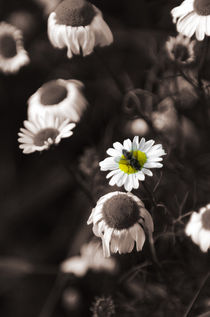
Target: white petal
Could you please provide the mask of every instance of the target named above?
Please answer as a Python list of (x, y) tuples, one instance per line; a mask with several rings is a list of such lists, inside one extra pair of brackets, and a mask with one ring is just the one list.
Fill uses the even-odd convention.
[(137, 251), (138, 251), (142, 250), (145, 240), (145, 235), (144, 231), (140, 225), (138, 224), (136, 224), (130, 228), (129, 231), (129, 232), (132, 237), (136, 242), (136, 247)]

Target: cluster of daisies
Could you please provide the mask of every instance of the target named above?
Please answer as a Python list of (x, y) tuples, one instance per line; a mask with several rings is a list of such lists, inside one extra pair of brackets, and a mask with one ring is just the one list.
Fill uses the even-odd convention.
[[(28, 101), (28, 120), (24, 122), (24, 128), (20, 128), (19, 137), (20, 147), (24, 153), (31, 153), (35, 151), (42, 151), (48, 149), (51, 145), (59, 143), (62, 138), (68, 138), (73, 134), (72, 130), (80, 119), (88, 103), (82, 93), (83, 84), (79, 81), (58, 79), (46, 83), (31, 96)], [(93, 51), (95, 46), (103, 46), (111, 44), (113, 40), (112, 33), (102, 16), (100, 10), (90, 3), (84, 0), (66, 0), (61, 2), (49, 16), (48, 21), (48, 35), (51, 42), (56, 48), (62, 48), (67, 47), (67, 57), (70, 58), (77, 54), (90, 55)]]
[[(110, 179), (108, 183), (112, 186), (124, 187), (125, 191), (113, 191), (103, 196), (99, 199), (88, 220), (88, 224), (93, 224), (93, 233), (102, 240), (102, 247), (91, 244), (82, 248), (80, 256), (68, 259), (61, 265), (61, 271), (73, 273), (78, 276), (83, 276), (89, 269), (98, 270), (113, 270), (115, 266), (114, 260), (110, 259), (103, 260), (102, 255), (109, 258), (112, 253), (130, 253), (136, 245), (136, 251), (142, 250), (146, 236), (151, 240), (154, 229), (154, 224), (151, 216), (141, 199), (130, 192), (139, 188), (139, 183), (144, 181), (146, 176), (153, 176), (152, 168), (162, 168), (163, 157), (166, 153), (161, 144), (155, 144), (154, 140), (146, 140), (135, 135), (132, 141), (128, 138), (122, 143), (116, 142), (107, 151), (108, 157), (99, 163), (101, 171), (109, 171), (106, 177)], [(83, 85), (80, 81), (57, 79), (46, 83), (31, 96), (28, 101), (28, 120), (24, 122), (24, 128), (20, 128), (19, 137), (20, 147), (24, 153), (46, 150), (52, 145), (60, 142), (62, 138), (71, 137), (73, 129), (86, 108), (87, 102), (82, 92)], [(60, 49), (67, 48), (67, 57), (71, 58), (75, 55), (81, 54), (85, 56), (91, 54), (96, 46), (102, 46), (110, 45), (113, 41), (113, 36), (99, 9), (85, 0), (63, 0), (50, 14), (48, 20), (48, 37), (53, 46)], [(198, 40), (203, 40), (205, 35), (210, 35), (210, 1), (185, 0), (180, 6), (172, 10), (173, 19), (177, 24), (177, 30), (181, 33), (175, 38), (170, 38), (166, 44), (169, 57), (181, 63), (191, 63), (194, 59), (194, 42), (190, 39), (195, 32)], [(206, 252), (210, 246), (210, 207), (208, 204), (205, 208), (201, 208), (199, 213), (194, 212), (186, 228), (186, 234), (192, 236), (192, 240), (201, 247), (202, 251)], [(2, 45), (0, 36), (0, 50)]]

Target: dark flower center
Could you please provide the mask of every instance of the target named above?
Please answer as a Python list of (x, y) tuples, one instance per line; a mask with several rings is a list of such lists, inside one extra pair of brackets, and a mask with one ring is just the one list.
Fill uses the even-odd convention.
[(94, 9), (91, 3), (87, 2), (84, 0), (64, 0), (58, 6), (55, 11), (58, 25), (59, 24), (61, 24), (69, 26), (85, 26), (90, 24), (96, 14)]
[(98, 298), (91, 309), (93, 313), (93, 316), (102, 317), (111, 317), (115, 315), (115, 306), (113, 301), (111, 297), (101, 297), (103, 298)]
[(172, 53), (173, 54), (175, 59), (179, 61), (184, 62), (188, 60), (190, 56), (189, 53), (188, 48), (186, 46), (179, 44), (177, 45), (173, 48)]
[(138, 221), (139, 217), (139, 208), (136, 202), (126, 194), (120, 194), (112, 197), (104, 203), (103, 210), (102, 210), (104, 218), (106, 222), (109, 227), (114, 228), (120, 230), (128, 228), (132, 226)]
[(42, 146), (46, 144), (44, 143), (47, 142), (49, 138), (54, 142), (59, 133), (60, 132), (56, 129), (52, 128), (46, 128), (41, 130), (35, 135), (34, 140), (34, 145), (38, 146)]
[(5, 58), (10, 58), (14, 57), (17, 53), (16, 42), (14, 38), (12, 36), (8, 35), (4, 35), (0, 37), (0, 54)]
[(207, 209), (202, 215), (202, 220), (203, 228), (207, 230), (210, 230), (210, 209)]
[(64, 86), (60, 84), (56, 81), (50, 81), (42, 86), (40, 100), (42, 104), (47, 106), (52, 105), (56, 105), (65, 99), (67, 95), (67, 90)]
[(199, 15), (206, 16), (210, 15), (210, 0), (194, 0), (194, 9), (197, 13)]

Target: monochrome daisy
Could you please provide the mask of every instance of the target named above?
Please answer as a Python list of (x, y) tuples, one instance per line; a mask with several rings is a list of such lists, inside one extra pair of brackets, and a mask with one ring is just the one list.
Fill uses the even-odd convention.
[(173, 18), (173, 22), (176, 23), (177, 29), (178, 32), (191, 38), (195, 33), (197, 40), (201, 41), (204, 40), (205, 35), (210, 36), (210, 0), (184, 0), (180, 6), (174, 8), (171, 12)]
[(103, 19), (101, 11), (93, 5), (85, 0), (63, 0), (50, 15), (48, 19), (48, 36), (53, 46), (61, 49), (67, 46), (67, 54), (68, 58), (72, 58), (73, 54), (82, 54), (85, 56), (91, 54), (95, 46), (105, 46), (110, 45), (113, 41), (113, 36), (111, 30)]
[(195, 59), (194, 49), (195, 41), (191, 41), (190, 38), (186, 37), (181, 34), (179, 34), (175, 37), (171, 37), (171, 35), (165, 45), (167, 54), (172, 61), (175, 61), (181, 64), (187, 64), (192, 63)]
[(74, 256), (67, 259), (61, 264), (61, 271), (65, 273), (71, 273), (79, 277), (85, 276), (84, 275), (88, 272), (86, 271), (91, 270), (95, 272), (105, 272), (112, 273), (116, 272), (117, 266), (116, 260), (113, 258), (104, 258), (103, 254), (103, 250), (100, 242), (96, 241), (90, 241), (89, 243), (85, 244), (81, 247), (80, 254), (82, 255), (78, 256)]
[(45, 15), (49, 15), (58, 5), (62, 0), (33, 0), (35, 1), (42, 7)]
[(23, 39), (22, 32), (13, 26), (7, 23), (1, 21), (0, 26), (0, 71), (1, 71), (6, 74), (18, 72), (21, 67), (28, 64), (29, 63), (29, 59), (28, 55), (23, 46)]
[(92, 211), (87, 223), (89, 224), (93, 224), (93, 233), (102, 239), (104, 255), (105, 257), (109, 257), (113, 253), (129, 253), (133, 250), (135, 242), (137, 251), (142, 250), (145, 240), (145, 232), (151, 235), (154, 229), (153, 221), (149, 213), (145, 208), (143, 202), (136, 196), (130, 193), (119, 192), (115, 191), (107, 194), (101, 197), (98, 201), (95, 208)]
[(38, 117), (33, 121), (24, 121), (24, 127), (26, 128), (21, 128), (18, 134), (19, 137), (18, 142), (20, 143), (19, 148), (22, 149), (25, 154), (31, 153), (37, 151), (42, 151), (48, 149), (51, 145), (56, 144), (60, 142), (62, 138), (66, 138), (71, 136), (73, 134), (72, 130), (76, 125), (73, 123), (69, 123), (69, 120), (67, 119), (63, 121), (59, 120), (59, 118), (54, 118), (50, 116), (46, 115), (45, 117)]
[(135, 136), (133, 140), (127, 139), (122, 144), (118, 142), (113, 143), (113, 148), (109, 148), (106, 153), (110, 156), (99, 163), (100, 167), (102, 171), (106, 171), (111, 170), (105, 178), (111, 178), (109, 184), (112, 186), (116, 184), (119, 188), (124, 185), (126, 191), (130, 191), (139, 187), (139, 181), (145, 181), (145, 175), (152, 176), (153, 174), (149, 168), (160, 168), (163, 166), (160, 162), (163, 160), (161, 156), (166, 154), (163, 149), (161, 144), (154, 145), (155, 141), (150, 139), (147, 143), (143, 137), (139, 143), (139, 137)]
[(38, 115), (44, 116), (48, 112), (51, 116), (65, 118), (63, 119), (68, 119), (74, 122), (78, 122), (87, 106), (87, 102), (82, 92), (83, 85), (80, 81), (74, 80), (70, 80), (56, 79), (58, 80), (53, 80), (46, 83), (40, 88), (29, 98), (28, 103), (28, 116), (29, 120), (33, 120)]
[(207, 205), (207, 206), (200, 208), (199, 212), (193, 212), (189, 221), (185, 229), (185, 231), (186, 235), (190, 236), (193, 242), (198, 245), (203, 252), (207, 252), (210, 247), (210, 204)]

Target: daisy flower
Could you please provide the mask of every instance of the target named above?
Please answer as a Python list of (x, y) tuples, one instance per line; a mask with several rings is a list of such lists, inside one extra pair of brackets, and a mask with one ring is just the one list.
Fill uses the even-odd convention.
[(4, 73), (8, 74), (9, 73), (14, 73), (18, 72), (21, 67), (28, 64), (29, 63), (29, 59), (28, 55), (23, 46), (23, 39), (22, 32), (13, 26), (7, 23), (1, 21), (0, 26), (0, 70)]
[(145, 230), (150, 236), (154, 229), (153, 221), (148, 211), (144, 207), (143, 202), (136, 196), (130, 193), (118, 192), (119, 191), (109, 193), (101, 197), (98, 201), (95, 208), (92, 211), (87, 223), (89, 224), (93, 224), (93, 233), (102, 239), (104, 255), (105, 257), (109, 257), (113, 253), (129, 253), (133, 250), (135, 242), (137, 251), (141, 251), (145, 241)]
[(81, 277), (85, 275), (89, 269), (95, 272), (100, 272), (102, 271), (112, 273), (116, 271), (117, 267), (117, 266), (116, 262), (114, 258), (104, 258), (103, 254), (103, 250), (100, 242), (96, 241), (92, 241), (87, 244), (85, 244), (82, 246), (80, 251), (81, 255), (79, 256), (75, 256), (65, 260), (61, 265), (61, 271), (65, 273), (72, 273), (77, 276)]
[(61, 49), (67, 46), (67, 55), (69, 59), (75, 54), (82, 54), (85, 56), (91, 54), (95, 46), (103, 46), (110, 45), (113, 41), (113, 36), (111, 31), (106, 23), (103, 19), (102, 14), (98, 8), (85, 0), (63, 0), (58, 6), (50, 15), (48, 19), (48, 36), (53, 46)]
[(179, 36), (173, 37), (169, 37), (169, 38), (165, 45), (167, 53), (169, 57), (172, 61), (175, 61), (181, 64), (187, 64), (191, 63), (195, 60), (194, 49), (195, 41), (191, 41), (190, 38), (186, 37), (181, 34), (177, 35)]
[(40, 88), (29, 98), (28, 103), (28, 118), (33, 121), (38, 115), (45, 116), (47, 112), (52, 116), (56, 117), (60, 117), (64, 119), (68, 119), (74, 122), (78, 122), (87, 106), (87, 102), (81, 91), (84, 86), (80, 81), (74, 80), (70, 80), (56, 79), (58, 80), (53, 80), (46, 83)]
[(62, 0), (33, 0), (36, 2), (42, 7), (45, 15), (49, 15), (58, 5)]
[(174, 139), (176, 136), (176, 131), (180, 129), (180, 124), (178, 120), (178, 117), (177, 112), (174, 105), (174, 101), (171, 97), (167, 97), (161, 101), (157, 106), (157, 111), (154, 111), (151, 116), (152, 120), (152, 122), (156, 130), (161, 132), (165, 134), (168, 139)]
[(62, 138), (66, 138), (71, 136), (73, 134), (72, 130), (76, 125), (73, 123), (69, 123), (69, 120), (67, 119), (63, 121), (59, 120), (59, 118), (54, 118), (50, 116), (44, 117), (38, 117), (33, 121), (24, 121), (24, 127), (26, 128), (21, 128), (18, 134), (19, 138), (18, 140), (20, 144), (19, 148), (22, 149), (25, 154), (31, 153), (37, 151), (42, 151), (48, 149), (51, 145), (56, 144), (60, 142)]
[(176, 23), (177, 29), (178, 32), (191, 38), (195, 33), (197, 40), (201, 41), (204, 40), (205, 35), (210, 36), (210, 0), (184, 0), (180, 6), (174, 8), (171, 12), (173, 18), (173, 22)]
[(208, 204), (208, 205), (199, 209), (199, 212), (193, 212), (189, 221), (185, 229), (185, 231), (186, 235), (191, 236), (192, 241), (200, 247), (200, 248), (203, 252), (207, 252), (210, 247), (210, 204)]
[(155, 141), (150, 139), (147, 143), (143, 137), (139, 143), (139, 137), (135, 136), (132, 143), (131, 139), (126, 139), (122, 144), (116, 141), (113, 145), (113, 148), (109, 148), (106, 153), (111, 156), (107, 158), (99, 163), (100, 167), (102, 171), (106, 171), (111, 170), (105, 178), (111, 178), (109, 184), (112, 186), (116, 184), (119, 188), (124, 185), (126, 191), (130, 191), (139, 187), (139, 181), (145, 181), (145, 175), (152, 176), (153, 174), (150, 170), (150, 168), (160, 168), (163, 166), (160, 162), (163, 160), (161, 156), (166, 154), (163, 149), (161, 144), (154, 145)]

